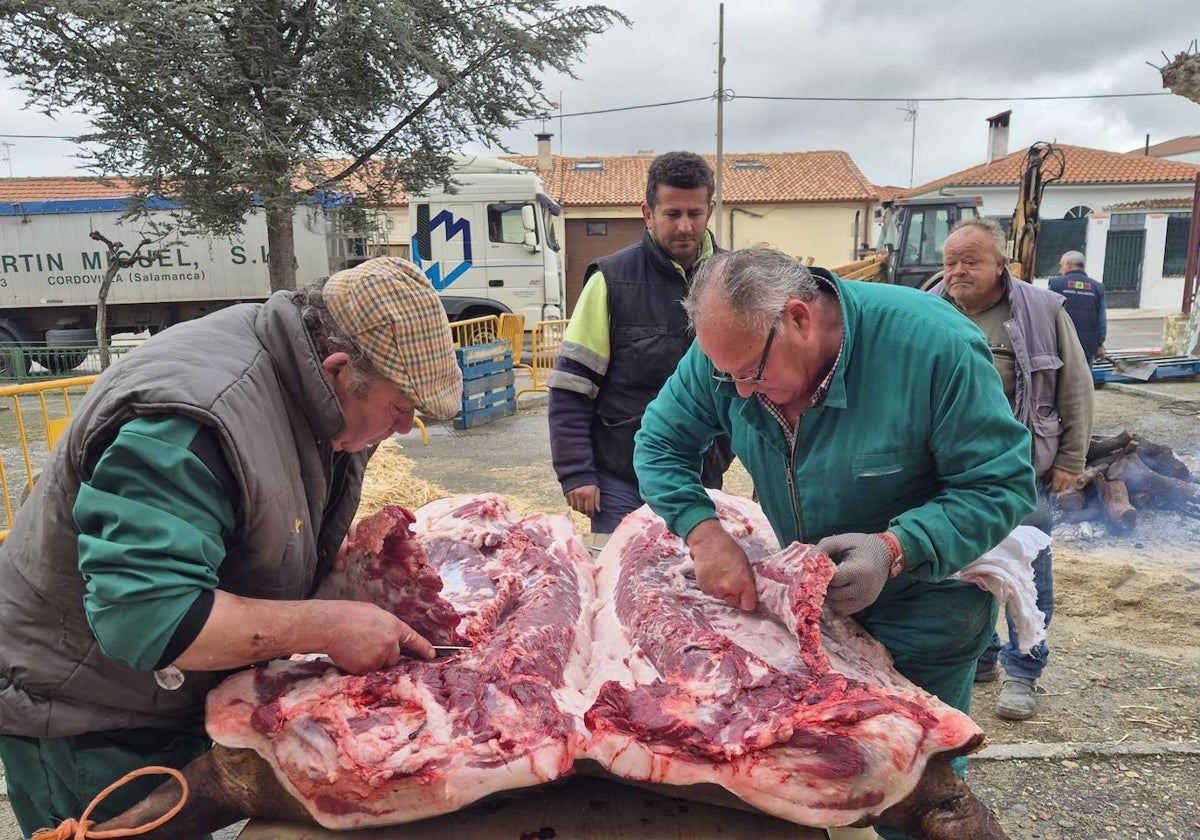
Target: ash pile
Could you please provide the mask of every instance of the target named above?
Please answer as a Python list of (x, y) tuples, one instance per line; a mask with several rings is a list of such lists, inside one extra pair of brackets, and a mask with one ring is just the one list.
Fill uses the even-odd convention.
[(1057, 494), (1057, 506), (1065, 523), (1080, 523), (1084, 533), (1098, 529), (1113, 533), (1129, 533), (1156, 520), (1158, 516), (1175, 514), (1184, 519), (1200, 520), (1200, 478), (1169, 446), (1144, 439), (1137, 434), (1124, 431), (1116, 435), (1093, 438), (1087, 454), (1087, 466), (1071, 491)]

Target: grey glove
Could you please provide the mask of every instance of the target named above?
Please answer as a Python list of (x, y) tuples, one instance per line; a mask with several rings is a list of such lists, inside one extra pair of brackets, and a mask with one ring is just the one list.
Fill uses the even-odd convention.
[(818, 551), (828, 554), (838, 564), (827, 591), (826, 606), (840, 615), (850, 615), (863, 609), (874, 602), (889, 578), (892, 553), (885, 541), (874, 534), (848, 533), (828, 537), (820, 541), (816, 547)]

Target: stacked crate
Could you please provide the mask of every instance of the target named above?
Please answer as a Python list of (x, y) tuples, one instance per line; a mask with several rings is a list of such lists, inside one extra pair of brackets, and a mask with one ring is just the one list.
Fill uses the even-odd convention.
[(460, 417), (453, 421), (454, 427), (461, 430), (475, 427), (516, 413), (512, 344), (507, 341), (495, 341), (459, 348), (455, 351), (458, 363), (463, 373), (462, 411)]

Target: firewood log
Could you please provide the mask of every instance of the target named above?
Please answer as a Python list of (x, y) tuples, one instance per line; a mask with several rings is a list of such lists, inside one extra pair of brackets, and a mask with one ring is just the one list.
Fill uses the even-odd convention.
[(1057, 494), (1056, 501), (1059, 509), (1065, 511), (1079, 511), (1086, 507), (1087, 502), (1085, 494), (1081, 489), (1075, 489)]
[(1059, 506), (1062, 507), (1062, 497), (1071, 493), (1079, 493), (1087, 487), (1097, 475), (1103, 475), (1110, 462), (1107, 458), (1102, 458), (1097, 463), (1088, 465), (1076, 480), (1071, 491), (1059, 494)]
[(1155, 472), (1175, 479), (1186, 480), (1190, 477), (1190, 469), (1176, 457), (1171, 447), (1161, 444), (1143, 440), (1137, 450), (1138, 455), (1147, 466)]
[(1088, 448), (1086, 459), (1089, 463), (1095, 459), (1116, 451), (1122, 449), (1137, 439), (1126, 430), (1117, 435), (1105, 438), (1093, 439)]
[(1121, 481), (1107, 481), (1104, 476), (1098, 475), (1093, 480), (1092, 484), (1096, 489), (1106, 514), (1111, 522), (1118, 527), (1124, 529), (1131, 529), (1137, 525), (1137, 511), (1130, 505), (1126, 486)]
[(1180, 505), (1193, 499), (1200, 493), (1200, 487), (1189, 482), (1159, 474), (1148, 467), (1136, 453), (1123, 457), (1109, 466), (1105, 474), (1110, 481), (1120, 481), (1125, 483), (1127, 487), (1135, 492), (1145, 492), (1155, 499), (1175, 505)]

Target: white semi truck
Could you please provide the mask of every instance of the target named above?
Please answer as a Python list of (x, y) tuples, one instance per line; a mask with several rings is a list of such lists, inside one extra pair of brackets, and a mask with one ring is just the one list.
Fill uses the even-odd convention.
[[(453, 192), (438, 192), (410, 199), (408, 218), (412, 259), (422, 266), (441, 295), (451, 320), (509, 312), (524, 314), (527, 327), (542, 319), (562, 317), (564, 285), (552, 217), (560, 212), (534, 172), (506, 161), (472, 157), (457, 160)], [(0, 377), (15, 371), (2, 369), (39, 362), (59, 373), (81, 364), (90, 345), (94, 347), (97, 295), (107, 267), (106, 248), (88, 235), (94, 230), (131, 248), (141, 241), (146, 222), (120, 221), (125, 199), (79, 199), (0, 203)], [(238, 302), (263, 300), (269, 293), (265, 220), (261, 213), (248, 216), (240, 238), (170, 236), (148, 249), (153, 256), (117, 273), (106, 302), (109, 334), (157, 330)], [(294, 222), (298, 282), (304, 283), (394, 249), (371, 248), (365, 235), (345, 235), (326, 209), (300, 207)], [(164, 223), (170, 218), (164, 213), (150, 217)]]

